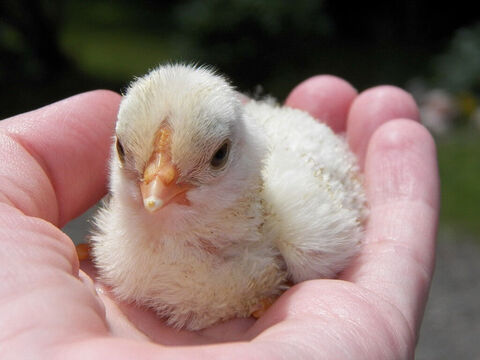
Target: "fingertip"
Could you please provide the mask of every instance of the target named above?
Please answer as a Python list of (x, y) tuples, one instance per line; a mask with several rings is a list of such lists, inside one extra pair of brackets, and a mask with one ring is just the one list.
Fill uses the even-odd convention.
[(436, 209), (439, 204), (439, 183), (435, 141), (427, 129), (419, 123), (410, 119), (394, 119), (382, 125), (373, 133), (367, 152), (365, 167), (368, 197), (371, 205), (390, 201), (394, 199), (403, 198), (415, 201), (421, 199)]
[[(114, 92), (107, 90), (96, 90), (73, 96), (30, 112), (2, 121), (2, 126), (31, 156), (43, 170), (43, 173), (32, 166), (25, 170), (23, 177), (34, 180), (47, 179), (55, 193), (55, 199), (50, 199), (50, 202), (56, 201), (58, 206), (58, 216), (57, 225), (62, 226), (71, 219), (79, 215), (93, 205), (104, 195), (106, 188), (107, 167), (106, 162), (109, 156), (111, 140), (121, 96)], [(44, 184), (43, 189), (36, 190), (42, 194), (50, 187)], [(39, 214), (29, 214), (39, 216)]]
[(381, 85), (366, 90), (359, 94), (352, 105), (351, 112), (355, 112), (359, 107), (361, 108), (367, 106), (370, 111), (374, 113), (378, 113), (380, 112), (386, 116), (389, 115), (394, 118), (400, 118), (399, 114), (403, 114), (404, 117), (419, 121), (419, 112), (415, 101), (411, 94), (399, 87), (391, 85)]
[[(90, 91), (73, 96), (55, 104), (65, 105), (65, 103), (74, 105), (79, 103), (84, 104), (89, 104), (89, 106), (84, 109), (87, 112), (93, 110), (97, 113), (103, 111), (110, 115), (113, 111), (114, 115), (113, 120), (116, 120), (116, 113), (122, 97), (117, 93), (113, 91), (105, 89), (99, 89)], [(108, 116), (108, 118), (112, 119), (112, 116)]]
[(114, 101), (112, 102), (118, 101), (121, 99), (121, 95), (114, 91), (107, 89), (96, 89), (94, 90), (88, 91), (66, 99), (67, 100), (72, 99), (76, 97), (82, 98), (83, 97), (92, 97), (92, 102), (96, 99), (101, 100), (98, 102), (105, 102), (105, 100), (110, 101)]
[[(73, 118), (67, 122), (70, 129), (62, 131), (64, 139), (70, 138), (70, 144), (65, 143), (67, 147), (62, 154), (62, 160), (59, 164), (57, 159), (51, 159), (50, 164), (56, 164), (50, 167), (57, 174), (53, 176), (60, 210), (59, 224), (61, 225), (78, 216), (98, 201), (106, 192), (107, 167), (106, 162), (109, 156), (110, 148), (110, 142), (114, 127), (121, 98), (119, 94), (110, 90), (101, 89), (82, 93), (64, 100), (55, 104), (62, 108), (56, 115), (57, 122), (67, 118), (67, 112)], [(70, 170), (62, 175), (58, 169), (59, 165)], [(50, 153), (43, 156), (48, 159), (53, 155)], [(51, 121), (49, 125), (55, 124)], [(84, 175), (90, 173), (89, 177)]]
[(357, 95), (357, 91), (351, 84), (344, 80), (335, 76), (329, 75), (318, 75), (305, 80), (294, 88), (287, 98), (285, 103), (288, 106), (306, 111), (319, 120), (326, 123), (336, 132), (340, 132), (345, 131), (348, 112), (351, 104)]
[[(435, 143), (433, 138), (429, 131), (421, 124), (409, 118), (400, 118), (398, 119), (394, 119), (382, 125), (372, 134), (371, 143), (371, 147), (376, 151), (388, 151), (389, 149), (402, 148), (408, 148), (415, 144), (423, 144), (423, 146), (432, 150), (435, 148)], [(368, 150), (370, 152), (370, 146)]]
[(410, 119), (418, 122), (420, 117), (417, 105), (412, 96), (407, 92), (395, 86), (384, 85), (369, 89), (363, 92), (353, 101), (348, 115), (347, 126), (347, 137), (349, 144), (352, 149), (359, 157), (361, 165), (363, 164), (364, 158), (370, 138), (377, 128), (389, 120), (402, 118), (406, 119)]
[[(60, 210), (60, 224), (63, 224), (76, 217), (93, 205), (106, 193), (107, 168), (106, 163), (110, 153), (111, 138), (113, 133), (119, 106), (122, 97), (117, 93), (109, 90), (99, 89), (77, 95), (66, 100), (73, 102), (63, 107), (72, 111), (76, 111), (76, 118), (70, 124), (70, 131), (63, 135), (71, 138), (71, 147), (64, 154), (63, 166), (73, 167), (69, 175), (64, 175), (58, 179), (56, 187)], [(90, 172), (90, 176), (84, 176)], [(73, 188), (77, 191), (72, 193)]]

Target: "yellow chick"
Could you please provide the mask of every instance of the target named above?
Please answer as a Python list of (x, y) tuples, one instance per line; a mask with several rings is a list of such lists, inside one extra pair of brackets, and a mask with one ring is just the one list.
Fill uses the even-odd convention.
[(118, 299), (152, 308), (172, 326), (195, 330), (235, 317), (246, 317), (259, 312), (287, 289), (288, 284), (316, 278), (331, 278), (342, 270), (358, 250), (366, 214), (364, 193), (355, 158), (342, 138), (304, 112), (259, 101), (241, 102), (238, 94), (225, 79), (207, 68), (182, 65), (164, 65), (132, 83), (120, 106), (110, 167), (110, 197), (96, 218), (97, 233), (92, 237), (93, 256), (102, 281), (111, 286)]

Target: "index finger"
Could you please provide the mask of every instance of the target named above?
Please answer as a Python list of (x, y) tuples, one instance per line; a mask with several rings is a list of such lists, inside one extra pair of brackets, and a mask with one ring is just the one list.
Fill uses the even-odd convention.
[(61, 226), (87, 209), (100, 199), (106, 191), (107, 162), (120, 96), (113, 92), (99, 90), (78, 95), (30, 112), (2, 121), (0, 125), (2, 132), (0, 159), (3, 165), (2, 182), (1, 190), (5, 201), (11, 203), (28, 215), (40, 217)]

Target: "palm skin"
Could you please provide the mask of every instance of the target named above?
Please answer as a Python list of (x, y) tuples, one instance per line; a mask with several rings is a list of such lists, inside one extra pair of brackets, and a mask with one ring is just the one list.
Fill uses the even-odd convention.
[(198, 332), (177, 331), (167, 327), (150, 312), (129, 305), (117, 304), (100, 285), (93, 282), (94, 272), (90, 264), (79, 264), (72, 241), (58, 229), (94, 204), (106, 191), (106, 163), (120, 96), (111, 92), (99, 91), (79, 95), (29, 113), (0, 122), (0, 190), (0, 279), (0, 347), (5, 358), (25, 358), (29, 356), (67, 359), (182, 358), (275, 359), (353, 358), (358, 359), (412, 359), (433, 270), (435, 239), (438, 212), (439, 186), (434, 142), (426, 130), (418, 123), (418, 111), (411, 97), (399, 89), (385, 86), (371, 89), (359, 94), (347, 83), (332, 76), (317, 76), (306, 81), (293, 90), (285, 103), (301, 108), (324, 120), (337, 131), (345, 131), (350, 145), (357, 154), (364, 170), (371, 213), (361, 254), (336, 280), (314, 280), (298, 284), (285, 293), (260, 320), (238, 319)]

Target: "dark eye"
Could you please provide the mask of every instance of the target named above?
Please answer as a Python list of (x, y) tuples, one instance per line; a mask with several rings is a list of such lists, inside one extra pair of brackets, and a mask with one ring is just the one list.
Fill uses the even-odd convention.
[(117, 154), (121, 163), (123, 164), (125, 159), (125, 154), (124, 149), (117, 136), (116, 141), (116, 148)]
[(210, 163), (210, 164), (213, 169), (219, 169), (223, 167), (226, 163), (228, 159), (231, 144), (230, 140), (226, 140), (216, 151), (212, 157)]

